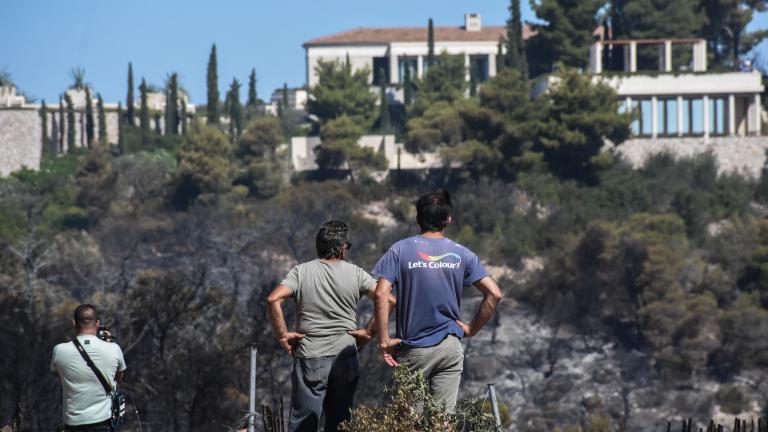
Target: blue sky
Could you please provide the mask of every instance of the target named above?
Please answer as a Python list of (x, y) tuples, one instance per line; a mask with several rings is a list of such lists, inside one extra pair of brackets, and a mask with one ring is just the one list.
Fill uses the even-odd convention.
[[(71, 81), (69, 71), (74, 67), (84, 67), (87, 81), (110, 103), (125, 99), (127, 63), (133, 61), (136, 86), (143, 76), (150, 83), (162, 85), (167, 73), (178, 72), (194, 103), (204, 103), (206, 65), (211, 44), (217, 43), (220, 91), (222, 95), (234, 76), (245, 84), (252, 67), (257, 71), (259, 97), (266, 98), (286, 81), (289, 86), (302, 86), (305, 80), (305, 61), (302, 43), (311, 38), (359, 26), (420, 26), (431, 16), (437, 25), (461, 25), (465, 11), (481, 13), (485, 25), (501, 25), (508, 18), (507, 0), (389, 0), (385, 2), (354, 0), (290, 0), (276, 1), (254, 0), (224, 0), (217, 2), (166, 0), (159, 1), (135, 0), (121, 2), (101, 0), (6, 0), (3, 5), (3, 21), (0, 27), (0, 69), (5, 69), (23, 91), (36, 98), (54, 102)], [(752, 24), (752, 28), (768, 28), (768, 14), (761, 14)], [(524, 20), (535, 19), (526, 1), (522, 1)], [(764, 42), (760, 48), (768, 55), (768, 43)]]

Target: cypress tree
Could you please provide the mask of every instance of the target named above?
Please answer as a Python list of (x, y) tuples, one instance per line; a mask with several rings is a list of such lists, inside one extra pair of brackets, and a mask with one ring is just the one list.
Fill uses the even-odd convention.
[(155, 117), (154, 115), (155, 121), (155, 131), (157, 135), (161, 135), (162, 134), (161, 121), (161, 117), (159, 113), (155, 113)]
[(504, 40), (500, 36), (497, 48), (496, 63), (497, 75), (505, 68), (506, 64), (506, 59), (503, 52)]
[(128, 124), (135, 125), (134, 118), (134, 84), (132, 67), (132, 63), (129, 61), (128, 72), (128, 84), (126, 106), (126, 116)]
[(41, 144), (44, 151), (48, 150), (48, 110), (44, 99), (43, 98), (39, 112), (41, 119)]
[(125, 153), (123, 137), (123, 124), (122, 117), (123, 115), (121, 102), (118, 102), (117, 114), (118, 118), (118, 139), (117, 146), (120, 153), (123, 154)]
[(55, 111), (53, 111), (51, 117), (51, 136), (49, 140), (49, 145), (53, 154), (58, 154), (59, 150), (59, 140), (57, 116)]
[(150, 130), (150, 119), (148, 106), (148, 102), (147, 97), (148, 89), (145, 81), (142, 77), (142, 81), (139, 88), (140, 90), (140, 111), (139, 116), (140, 124), (140, 128), (144, 133), (148, 133)]
[(98, 136), (99, 142), (103, 145), (107, 144), (108, 137), (107, 132), (106, 118), (102, 96), (101, 98), (100, 92), (97, 96), (97, 105), (98, 127)]
[(180, 118), (181, 126), (181, 132), (182, 136), (187, 134), (187, 120), (188, 122), (187, 113), (187, 107), (185, 98), (182, 97), (181, 100)]
[(477, 68), (475, 64), (470, 64), (470, 76), (469, 91), (469, 95), (472, 97), (476, 96), (477, 84)]
[(429, 18), (428, 23), (428, 44), (427, 65), (428, 67), (433, 65), (435, 60), (434, 37), (433, 21), (432, 18)]
[(64, 100), (60, 96), (59, 113), (59, 134), (58, 139), (59, 137), (58, 148), (59, 152), (63, 152), (64, 147), (65, 117)]
[(207, 71), (207, 115), (208, 123), (213, 124), (218, 124), (219, 120), (219, 113), (218, 111), (219, 97), (217, 71), (216, 46), (217, 45), (213, 44), (210, 53)]
[(66, 105), (67, 129), (67, 152), (72, 151), (75, 147), (75, 136), (76, 124), (75, 113), (72, 99), (71, 98), (68, 93), (65, 93), (64, 97)]
[(256, 74), (255, 69), (252, 69), (251, 73), (249, 77), (248, 97), (247, 102), (247, 106), (251, 107), (255, 107), (257, 105)]
[(520, 6), (520, 0), (511, 0), (509, 10), (511, 15), (507, 23), (507, 41), (506, 66), (519, 70), (522, 77), (527, 78), (528, 74), (528, 68), (522, 34), (522, 24)]
[(389, 104), (386, 92), (386, 85), (385, 72), (383, 68), (380, 71), (379, 76), (381, 77), (379, 85), (380, 85), (380, 110), (379, 127), (382, 132), (388, 132), (391, 128), (391, 121), (389, 109)]
[[(282, 95), (282, 105), (283, 103), (284, 112), (288, 110), (289, 106), (288, 88), (287, 83), (284, 83)], [(349, 66), (349, 57), (347, 53), (347, 63)]]
[(407, 108), (411, 104), (413, 97), (413, 88), (411, 76), (409, 67), (405, 67), (404, 70), (403, 88), (404, 100), (404, 104)]
[(227, 97), (228, 101), (228, 113), (230, 120), (230, 128), (229, 126), (231, 140), (234, 142), (239, 137), (242, 132), (242, 108), (240, 100), (240, 89), (241, 85), (237, 79), (233, 78)]
[(178, 78), (176, 73), (173, 73), (170, 78), (166, 95), (166, 126), (165, 131), (166, 135), (177, 135), (179, 122), (178, 117)]
[(95, 126), (94, 121), (94, 116), (92, 98), (90, 89), (87, 85), (85, 88), (86, 97), (85, 120), (86, 140), (88, 148), (92, 147), (94, 139), (94, 130)]
[(79, 115), (79, 123), (80, 123), (79, 127), (80, 135), (79, 133), (80, 139), (80, 146), (81, 148), (85, 148), (87, 144), (86, 142), (85, 123), (85, 112), (80, 110)]

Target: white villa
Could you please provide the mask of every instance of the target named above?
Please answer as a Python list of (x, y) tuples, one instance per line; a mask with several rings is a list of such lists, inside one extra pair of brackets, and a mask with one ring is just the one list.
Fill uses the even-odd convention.
[[(345, 61), (348, 57), (354, 71), (367, 67), (369, 71), (369, 82), (373, 85), (378, 84), (383, 77), (391, 86), (402, 82), (407, 67), (412, 77), (422, 77), (428, 66), (426, 60), (428, 53), (428, 27), (402, 27), (400, 28), (359, 28), (313, 39), (305, 43), (307, 87), (311, 87), (317, 84), (318, 79), (315, 68), (319, 61)], [(435, 55), (445, 52), (454, 55), (464, 55), (467, 73), (466, 77), (469, 81), (469, 70), (472, 65), (478, 72), (477, 80), (481, 82), (496, 75), (497, 70), (496, 61), (499, 40), (506, 37), (506, 26), (483, 26), (480, 14), (469, 13), (464, 15), (464, 27), (434, 27), (434, 47)], [(526, 26), (523, 32), (524, 40), (531, 36), (531, 30)]]
[[(600, 27), (594, 31), (595, 41), (590, 51), (588, 74), (614, 87), (621, 99), (621, 111), (631, 110), (638, 115), (632, 125), (632, 138), (617, 148), (618, 154), (634, 165), (641, 165), (650, 154), (666, 152), (681, 156), (690, 156), (708, 151), (713, 152), (719, 162), (721, 171), (742, 171), (753, 177), (759, 176), (768, 150), (768, 141), (761, 136), (761, 123), (766, 121), (760, 98), (764, 90), (759, 71), (709, 71), (707, 63), (707, 48), (705, 39), (655, 39), (605, 40), (605, 31)], [(354, 71), (367, 68), (372, 88), (384, 78), (390, 86), (388, 90), (391, 100), (402, 102), (404, 93), (397, 88), (407, 69), (413, 77), (422, 77), (427, 69), (427, 27), (411, 28), (360, 28), (316, 38), (305, 43), (307, 88), (316, 85), (318, 78), (315, 68), (319, 61), (350, 61)], [(479, 14), (465, 14), (463, 27), (434, 27), (435, 55), (444, 52), (464, 56), (468, 81), (470, 66), (480, 73), (477, 81), (481, 82), (497, 74), (496, 58), (500, 39), (506, 39), (506, 28), (502, 26), (483, 26)], [(369, 136), (362, 139), (360, 144), (380, 149), (390, 158), (390, 168), (419, 169), (440, 167), (441, 161), (436, 155), (404, 155), (405, 149), (398, 143), (378, 145), (381, 137)], [(320, 144), (319, 138), (292, 141), (291, 150), (294, 169), (301, 171), (314, 169), (312, 148)], [(536, 97), (556, 84), (554, 76), (542, 76), (533, 83), (532, 96)], [(528, 39), (534, 35), (532, 29), (525, 25), (522, 38)], [(396, 164), (392, 159), (393, 149), (399, 149), (401, 164)]]

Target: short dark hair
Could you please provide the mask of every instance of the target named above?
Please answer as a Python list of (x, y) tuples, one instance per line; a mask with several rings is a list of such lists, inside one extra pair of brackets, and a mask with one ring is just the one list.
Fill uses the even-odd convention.
[(347, 224), (340, 220), (330, 220), (321, 225), (316, 235), (316, 246), (318, 257), (325, 259), (340, 259), (342, 256), (342, 248), (346, 245), (347, 247), (351, 246), (349, 239), (349, 232)]
[(94, 324), (99, 320), (98, 313), (96, 309), (93, 305), (89, 304), (81, 304), (75, 309), (74, 314), (74, 319), (75, 323), (78, 328), (88, 327)]
[(448, 191), (444, 189), (440, 189), (436, 191), (422, 196), (416, 201), (417, 220), (422, 232), (435, 232), (444, 230), (447, 225), (452, 213), (452, 205), (450, 195)]

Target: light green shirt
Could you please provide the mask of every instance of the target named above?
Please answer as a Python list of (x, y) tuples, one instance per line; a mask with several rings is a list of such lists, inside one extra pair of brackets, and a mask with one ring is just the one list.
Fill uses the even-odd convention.
[[(58, 373), (61, 379), (63, 391), (63, 421), (65, 425), (72, 426), (90, 424), (105, 421), (111, 417), (111, 399), (106, 395), (104, 387), (100, 383), (94, 372), (87, 364), (72, 341), (59, 344), (54, 347), (51, 365), (51, 370)], [(126, 367), (121, 348), (115, 343), (106, 342), (91, 335), (78, 335), (77, 338), (95, 365), (106, 379), (113, 390), (115, 386), (115, 376), (118, 371), (124, 371)]]
[(358, 301), (374, 287), (376, 282), (367, 272), (359, 267), (345, 261), (334, 261), (330, 262), (317, 259), (296, 266), (289, 272), (281, 283), (291, 289), (297, 312), (297, 331), (306, 335), (299, 343), (295, 356), (302, 358), (318, 357), (336, 355), (349, 346), (355, 346), (355, 339), (346, 332), (357, 328), (356, 314)]

